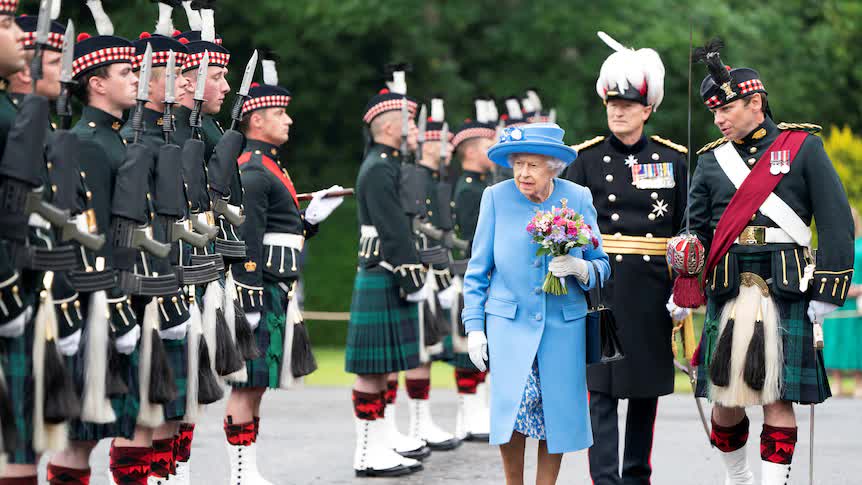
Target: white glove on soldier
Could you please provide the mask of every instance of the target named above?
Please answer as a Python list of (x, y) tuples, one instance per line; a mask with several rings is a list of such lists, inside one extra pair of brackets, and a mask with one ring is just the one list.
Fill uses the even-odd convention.
[(0, 337), (7, 338), (16, 338), (23, 335), (26, 325), (32, 316), (33, 309), (29, 305), (19, 316), (8, 322), (0, 327)]
[(135, 325), (132, 329), (115, 340), (115, 348), (120, 354), (129, 355), (134, 351), (141, 334), (141, 329), (140, 325)]
[(686, 318), (691, 314), (691, 309), (687, 308), (683, 308), (676, 305), (673, 300), (673, 295), (671, 295), (667, 303), (666, 302), (666, 307), (673, 321), (677, 322)]
[(810, 320), (814, 323), (823, 323), (825, 317), (837, 309), (837, 305), (831, 303), (813, 300), (809, 303), (809, 307), (807, 313)]
[(442, 308), (447, 310), (451, 309), (457, 300), (459, 292), (457, 286), (453, 284), (447, 288), (441, 291), (437, 294), (438, 299)]
[(418, 291), (411, 293), (406, 296), (406, 301), (417, 303), (428, 299), (429, 295), (428, 293), (427, 286), (422, 286)]
[(585, 260), (568, 255), (554, 257), (551, 261), (548, 267), (549, 271), (559, 278), (569, 276), (573, 276), (584, 285), (589, 281), (589, 265)]
[(483, 331), (470, 331), (467, 336), (467, 344), (469, 357), (478, 370), (483, 372), (487, 369), (486, 362), (488, 358), (487, 340)]
[(312, 224), (318, 224), (327, 218), (343, 201), (344, 197), (338, 197), (326, 198), (325, 195), (331, 192), (345, 190), (339, 185), (335, 185), (327, 189), (319, 191), (313, 193), (313, 197), (305, 211), (305, 217), (308, 222)]
[(186, 337), (190, 322), (188, 318), (185, 322), (164, 330), (159, 330), (159, 335), (162, 340), (180, 340)]
[(254, 331), (258, 327), (261, 317), (261, 312), (254, 312), (252, 313), (246, 313), (245, 315), (250, 327)]
[(57, 339), (57, 348), (60, 354), (67, 357), (75, 355), (78, 351), (80, 344), (82, 333), (81, 329), (66, 337)]

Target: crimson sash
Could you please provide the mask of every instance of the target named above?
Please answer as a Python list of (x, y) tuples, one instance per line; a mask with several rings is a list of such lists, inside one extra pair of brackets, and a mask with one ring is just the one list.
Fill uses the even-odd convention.
[(770, 160), (772, 152), (790, 150), (789, 163), (794, 160), (808, 133), (804, 131), (792, 131), (788, 130), (781, 133), (769, 148), (760, 158), (737, 190), (718, 222), (712, 242), (707, 260), (704, 274), (708, 276), (738, 238), (751, 219), (784, 176), (784, 174), (772, 175), (770, 171)]
[[(262, 163), (267, 170), (271, 172), (275, 177), (279, 179), (282, 183), (289, 191), (298, 209), (300, 206), (296, 190), (292, 181), (285, 171), (282, 171), (278, 164), (270, 158), (262, 154)], [(250, 161), (251, 156), (251, 152), (246, 152), (238, 158), (238, 165), (241, 166)]]

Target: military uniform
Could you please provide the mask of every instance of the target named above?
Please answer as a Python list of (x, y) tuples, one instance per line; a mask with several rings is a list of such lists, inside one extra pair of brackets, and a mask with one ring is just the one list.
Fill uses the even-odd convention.
[[(603, 303), (614, 311), (620, 343), (625, 354), (625, 359), (588, 366), (587, 375), (594, 442), (590, 452), (590, 473), (595, 484), (648, 484), (651, 476), (651, 456), (658, 398), (674, 391), (673, 353), (671, 349), (673, 322), (666, 306), (672, 291), (673, 279), (664, 256), (669, 238), (678, 232), (684, 219), (687, 183), (686, 148), (661, 137), (642, 135), (633, 145), (627, 145), (611, 133), (591, 139), (573, 147), (578, 151), (578, 160), (567, 169), (566, 178), (589, 189), (592, 194), (605, 251), (609, 254), (612, 276), (602, 290)], [(599, 79), (605, 101), (623, 100), (657, 108), (663, 96), (663, 85), (644, 74), (654, 63), (663, 70), (657, 54), (649, 48), (636, 51), (614, 53), (604, 61)], [(617, 410), (620, 399), (628, 399), (628, 406), (621, 474)], [(624, 70), (629, 79), (644, 78), (643, 86), (618, 86), (616, 78), (605, 77), (609, 67)], [(642, 56), (646, 50), (655, 56), (644, 56), (641, 64), (627, 63), (625, 55)]]
[[(683, 280), (701, 273), (707, 300), (706, 316), (701, 341), (693, 363), (699, 366), (696, 396), (707, 397), (721, 407), (765, 406), (782, 401), (812, 404), (824, 402), (831, 394), (815, 330), (826, 314), (843, 304), (853, 273), (853, 223), (846, 194), (819, 137), (809, 134), (820, 129), (813, 125), (775, 124), (766, 98), (766, 89), (757, 71), (749, 68), (727, 68), (718, 53), (723, 44), (712, 42), (694, 51), (694, 59), (704, 61), (709, 71), (700, 88), (704, 104), (711, 110), (759, 94), (764, 120), (740, 140), (718, 140), (700, 150), (698, 164), (691, 181), (689, 210), (692, 236), (676, 238), (669, 246), (668, 255)], [(797, 427), (777, 426), (767, 418), (760, 436), (762, 483), (768, 485), (788, 483), (797, 435)], [(732, 427), (713, 422), (711, 439), (725, 463), (728, 480), (737, 484), (754, 482), (745, 458), (749, 420), (745, 417)], [(689, 285), (676, 285), (673, 299), (684, 304), (700, 303)], [(812, 219), (816, 220), (818, 240), (816, 259), (810, 253)], [(705, 259), (698, 242), (709, 252)]]

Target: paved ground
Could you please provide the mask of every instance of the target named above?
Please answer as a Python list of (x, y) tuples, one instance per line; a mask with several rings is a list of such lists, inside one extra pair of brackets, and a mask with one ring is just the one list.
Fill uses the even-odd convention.
[[(273, 393), (265, 398), (259, 458), (260, 466), (266, 477), (274, 484), (433, 484), (466, 483), (472, 485), (503, 484), (498, 451), (486, 444), (468, 443), (455, 452), (437, 453), (427, 460), (425, 471), (407, 478), (376, 480), (354, 478), (352, 470), (353, 432), (348, 389), (309, 388), (300, 391)], [(708, 445), (700, 424), (691, 395), (674, 395), (660, 400), (653, 460), (655, 485), (720, 485), (721, 464)], [(822, 485), (858, 485), (862, 480), (862, 400), (833, 399), (817, 408), (817, 484)], [(193, 450), (192, 484), (227, 485), (227, 460), (221, 426), (222, 406), (216, 405), (208, 410), (206, 416), (199, 425)], [(800, 431), (792, 484), (808, 484), (809, 423), (807, 408), (797, 408)], [(567, 454), (564, 460), (559, 484), (588, 484), (586, 453)], [(432, 394), (435, 416), (439, 424), (451, 429), (454, 425), (456, 396), (454, 392), (435, 390)], [(93, 485), (106, 485), (107, 446), (104, 442), (96, 451), (93, 461)], [(762, 417), (760, 412), (752, 414), (752, 435), (749, 452), (751, 462), (757, 464), (755, 474), (759, 474), (758, 438)], [(535, 454), (528, 455), (528, 484), (534, 480)], [(399, 407), (399, 420), (406, 426), (406, 406)], [(625, 419), (621, 412), (621, 429)]]

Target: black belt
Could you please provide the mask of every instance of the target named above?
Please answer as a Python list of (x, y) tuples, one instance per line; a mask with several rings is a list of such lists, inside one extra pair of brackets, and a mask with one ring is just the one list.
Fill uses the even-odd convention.
[(69, 272), (69, 279), (75, 289), (80, 292), (93, 292), (107, 290), (116, 287), (117, 283), (117, 275), (116, 271), (112, 269), (101, 271), (73, 271)]
[(209, 283), (218, 280), (220, 274), (218, 269), (212, 261), (204, 264), (194, 264), (190, 266), (175, 266), (174, 271), (179, 281), (184, 285), (199, 285)]
[(246, 246), (244, 241), (236, 241), (218, 238), (214, 242), (215, 252), (226, 257), (236, 259), (246, 259)]
[(465, 259), (463, 260), (455, 260), (450, 263), (450, 270), (454, 276), (463, 276), (466, 272), (469, 260)]
[(444, 248), (440, 246), (433, 246), (435, 247), (420, 250), (419, 253), (420, 261), (425, 264), (429, 265), (440, 264), (448, 264), (449, 260), (448, 251)]
[(72, 246), (66, 245), (51, 249), (13, 244), (13, 251), (16, 255), (15, 259), (18, 263), (18, 267), (39, 271), (68, 271), (82, 269), (83, 265), (79, 252)]
[(190, 256), (190, 260), (193, 266), (202, 265), (209, 263), (213, 263), (218, 271), (224, 271), (225, 267), (223, 258), (221, 254), (193, 254)]
[(180, 289), (176, 275), (144, 276), (128, 272), (122, 271), (119, 274), (119, 288), (128, 294), (140, 296), (160, 296), (175, 293)]

